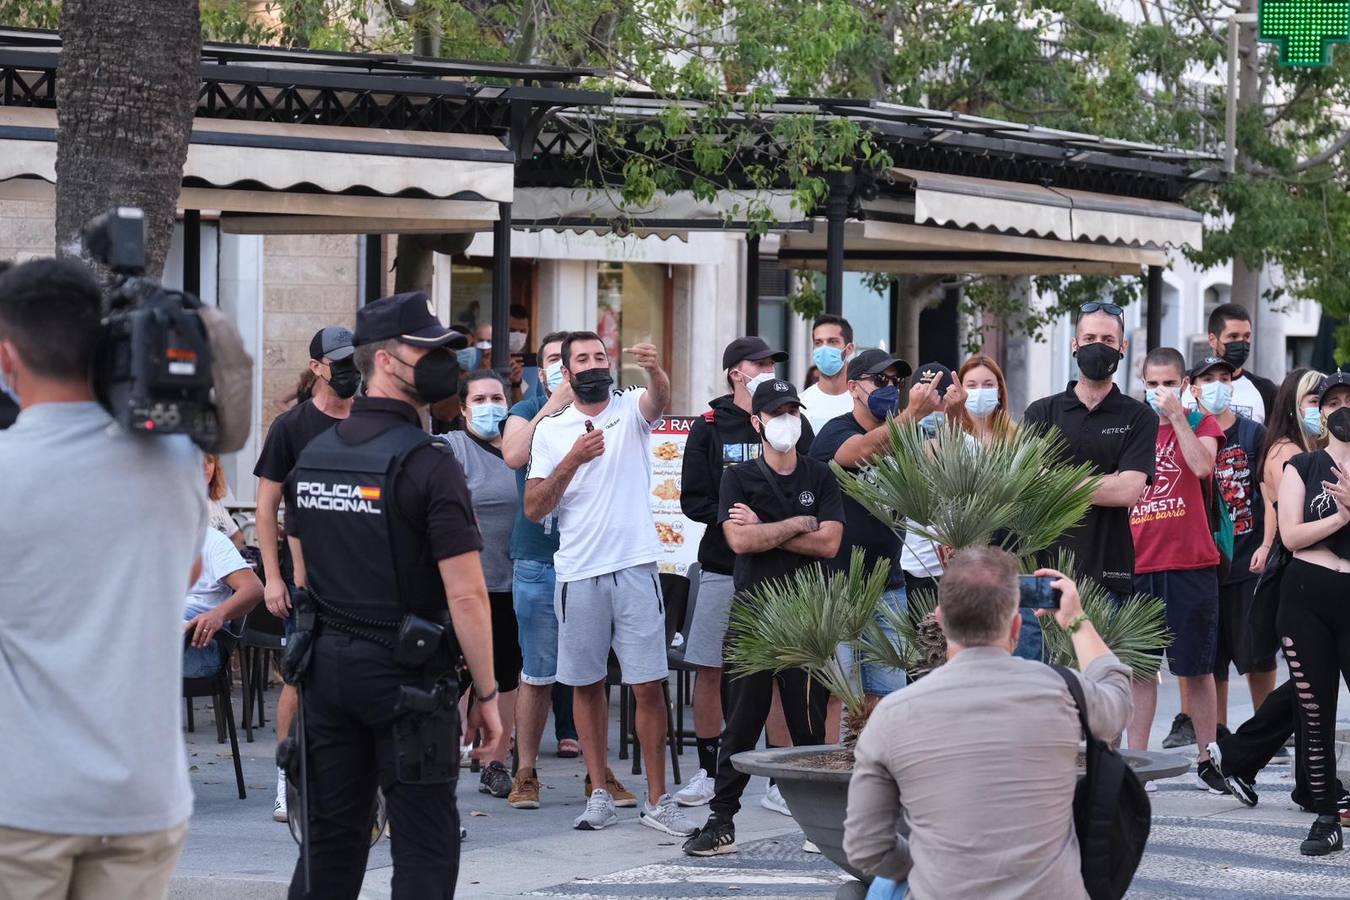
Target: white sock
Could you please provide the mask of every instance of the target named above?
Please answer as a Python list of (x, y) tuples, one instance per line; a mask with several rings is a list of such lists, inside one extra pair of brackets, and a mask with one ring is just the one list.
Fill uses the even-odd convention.
[(287, 785), (286, 784), (286, 776), (283, 769), (277, 768), (277, 799), (284, 801), (286, 798)]

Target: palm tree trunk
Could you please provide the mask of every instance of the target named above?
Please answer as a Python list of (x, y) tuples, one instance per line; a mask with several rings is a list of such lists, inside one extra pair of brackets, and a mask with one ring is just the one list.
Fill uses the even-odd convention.
[(145, 211), (147, 270), (154, 275), (161, 272), (170, 243), (200, 83), (199, 71), (201, 47), (199, 8), (193, 0), (65, 0), (61, 26), (62, 45), (57, 78), (58, 129), (56, 204), (57, 252), (62, 255), (84, 257), (79, 230), (90, 218), (114, 206), (139, 206)]

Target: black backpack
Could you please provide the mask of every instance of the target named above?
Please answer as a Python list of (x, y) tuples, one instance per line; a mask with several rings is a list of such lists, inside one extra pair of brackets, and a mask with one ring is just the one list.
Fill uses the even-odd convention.
[(1052, 666), (1064, 679), (1077, 708), (1086, 744), (1086, 774), (1078, 781), (1074, 801), (1074, 817), (1081, 858), (1081, 872), (1086, 890), (1091, 900), (1118, 900), (1125, 896), (1144, 852), (1151, 825), (1151, 805), (1143, 786), (1124, 758), (1107, 744), (1092, 735), (1088, 722), (1085, 700), (1079, 678), (1064, 666)]

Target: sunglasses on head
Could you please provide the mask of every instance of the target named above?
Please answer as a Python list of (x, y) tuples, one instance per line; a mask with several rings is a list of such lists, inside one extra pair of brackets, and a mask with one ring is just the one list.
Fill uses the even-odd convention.
[(1096, 301), (1092, 301), (1080, 305), (1080, 314), (1089, 314), (1097, 312), (1103, 312), (1114, 317), (1123, 318), (1123, 310), (1121, 306), (1110, 302)]

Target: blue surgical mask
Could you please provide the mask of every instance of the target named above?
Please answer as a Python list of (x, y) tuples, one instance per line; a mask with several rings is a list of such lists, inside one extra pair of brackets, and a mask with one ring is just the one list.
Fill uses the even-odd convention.
[(560, 360), (546, 366), (545, 373), (547, 388), (550, 393), (557, 390), (565, 380), (565, 377), (562, 370), (562, 364)]
[(827, 345), (823, 345), (814, 349), (813, 354), (813, 363), (823, 376), (831, 377), (837, 374), (844, 366), (844, 355), (841, 349)]
[(482, 351), (477, 347), (467, 347), (460, 350), (456, 351), (456, 358), (461, 370), (470, 370), (475, 369), (479, 366), (482, 356)]
[(485, 439), (495, 438), (500, 432), (501, 423), (507, 416), (507, 406), (495, 404), (481, 404), (470, 408), (468, 424), (475, 434)]
[(1302, 424), (1305, 431), (1314, 436), (1320, 437), (1324, 433), (1324, 428), (1321, 416), (1320, 409), (1314, 408), (1304, 409), (1302, 416)]
[(1155, 413), (1161, 415), (1160, 406), (1158, 400), (1158, 392), (1171, 392), (1175, 393), (1174, 389), (1165, 386), (1158, 388), (1146, 388), (1145, 398), (1147, 403)]
[(995, 386), (984, 388), (973, 388), (968, 391), (965, 403), (968, 412), (975, 417), (983, 418), (992, 414), (999, 407), (998, 390)]
[(900, 396), (899, 389), (893, 385), (874, 390), (868, 397), (867, 402), (869, 411), (876, 419), (884, 419), (888, 416), (896, 414), (900, 407)]
[(1216, 415), (1222, 414), (1229, 409), (1233, 391), (1231, 384), (1216, 381), (1204, 384), (1201, 388), (1200, 403), (1206, 411)]
[(934, 435), (946, 422), (946, 414), (943, 412), (931, 412), (920, 420), (918, 424), (921, 430), (930, 435)]

